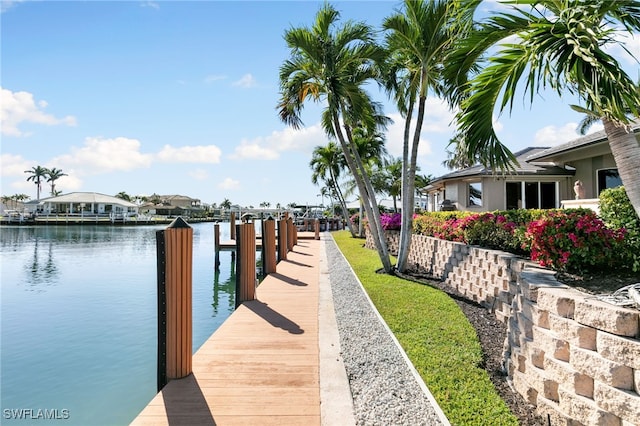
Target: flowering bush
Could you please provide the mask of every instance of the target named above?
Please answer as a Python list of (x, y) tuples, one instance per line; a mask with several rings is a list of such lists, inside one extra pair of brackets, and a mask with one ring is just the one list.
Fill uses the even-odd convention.
[(358, 226), (359, 224), (360, 217), (359, 213), (354, 213), (350, 218), (351, 223), (355, 226)]
[(620, 254), (633, 252), (633, 246), (628, 245), (632, 241), (621, 226), (608, 227), (589, 209), (556, 210), (514, 210), (479, 213), (461, 212), (433, 212), (422, 214), (414, 219), (414, 233), (462, 243), (503, 250), (527, 256), (544, 266), (564, 271), (582, 271), (598, 268), (614, 267), (623, 263), (629, 256)]
[(551, 211), (544, 217), (529, 223), (525, 233), (525, 248), (530, 250), (532, 260), (538, 261), (540, 265), (563, 271), (576, 272), (600, 268), (614, 267), (619, 264), (621, 258), (618, 252), (622, 247), (624, 232), (623, 228), (615, 230), (606, 227), (604, 222), (596, 216), (594, 212), (582, 210), (569, 210), (565, 211)]
[(626, 230), (625, 241), (626, 249), (619, 254), (625, 258), (626, 263), (635, 272), (640, 271), (640, 219), (636, 213), (627, 195), (623, 186), (603, 190), (600, 194), (599, 200), (600, 208), (600, 215), (609, 228), (623, 228)]
[(401, 213), (392, 213), (390, 214), (382, 213), (380, 217), (381, 225), (384, 230), (399, 230), (401, 226)]

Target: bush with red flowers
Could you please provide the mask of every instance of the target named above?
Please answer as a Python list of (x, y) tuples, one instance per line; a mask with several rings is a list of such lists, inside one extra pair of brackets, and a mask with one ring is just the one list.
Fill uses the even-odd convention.
[(530, 251), (532, 260), (537, 261), (542, 265), (561, 271), (576, 272), (606, 268), (612, 268), (619, 265), (620, 257), (617, 251), (623, 248), (624, 234), (624, 229), (613, 229), (607, 228), (604, 222), (592, 211), (550, 211), (547, 216), (529, 223), (525, 235), (526, 243)]

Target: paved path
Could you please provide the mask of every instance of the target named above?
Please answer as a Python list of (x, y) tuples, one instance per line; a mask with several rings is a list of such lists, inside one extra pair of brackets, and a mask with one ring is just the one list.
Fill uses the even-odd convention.
[(324, 245), (322, 240), (300, 238), (297, 244), (277, 266), (277, 272), (264, 279), (257, 289), (257, 300), (242, 304), (203, 345), (193, 356), (193, 374), (183, 379), (171, 381), (149, 404), (131, 424), (136, 425), (335, 425), (347, 426), (355, 424), (349, 386), (340, 355), (338, 333), (336, 327)]

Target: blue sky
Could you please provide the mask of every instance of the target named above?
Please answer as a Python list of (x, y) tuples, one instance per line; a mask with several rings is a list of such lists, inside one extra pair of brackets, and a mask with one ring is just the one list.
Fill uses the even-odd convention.
[[(319, 125), (320, 106), (307, 105), (303, 117), (305, 128), (295, 132), (278, 120), (278, 69), (289, 53), (282, 38), (286, 28), (311, 25), (321, 1), (198, 1), (194, 2), (146, 1), (30, 2), (2, 1), (1, 26), (1, 130), (1, 195), (24, 193), (35, 199), (37, 189), (24, 172), (34, 166), (55, 167), (68, 174), (55, 183), (62, 192), (93, 191), (112, 195), (124, 191), (131, 195), (182, 194), (201, 199), (205, 204), (219, 203), (226, 199), (243, 206), (282, 203), (320, 204), (319, 188), (311, 184), (309, 162), (313, 148), (328, 142)], [(525, 102), (515, 105), (513, 114), (501, 116), (496, 124), (502, 141), (513, 151), (529, 146), (553, 146), (577, 137), (575, 128), (580, 116), (568, 107), (573, 100), (546, 93), (536, 99), (532, 108)], [(421, 173), (437, 176), (447, 172), (441, 165), (450, 136), (452, 113), (436, 98), (429, 100), (419, 159)], [(364, 21), (377, 27), (400, 3), (385, 1), (333, 1), (343, 18)], [(374, 91), (374, 97), (386, 105), (385, 113), (396, 120), (387, 133), (387, 149), (396, 157), (401, 155), (402, 121), (384, 93)], [(627, 67), (632, 77), (638, 75), (638, 65), (620, 50), (612, 53)], [(628, 40), (628, 48), (640, 58), (640, 37)], [(497, 7), (492, 1), (486, 7)], [(43, 197), (49, 190), (43, 186)]]

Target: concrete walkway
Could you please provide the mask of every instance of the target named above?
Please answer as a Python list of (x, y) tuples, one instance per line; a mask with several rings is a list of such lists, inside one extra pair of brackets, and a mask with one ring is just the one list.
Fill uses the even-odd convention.
[(193, 356), (193, 373), (185, 378), (171, 381), (148, 405), (131, 424), (138, 425), (354, 425), (353, 405), (348, 381), (341, 358), (324, 244), (323, 240), (305, 239), (305, 235), (299, 235), (298, 243), (277, 266), (277, 272), (264, 279), (257, 289), (257, 300), (242, 304), (204, 344)]

